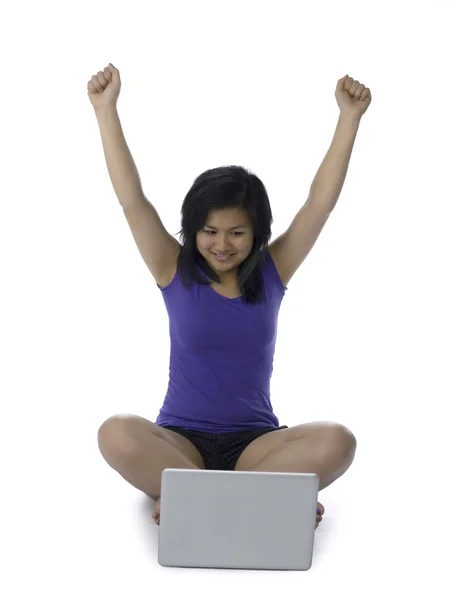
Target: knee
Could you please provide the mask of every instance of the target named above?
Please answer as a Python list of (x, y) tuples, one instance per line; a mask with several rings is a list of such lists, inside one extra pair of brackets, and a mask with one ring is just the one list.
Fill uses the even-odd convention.
[(123, 415), (114, 415), (103, 422), (98, 431), (97, 436), (98, 445), (101, 453), (107, 462), (113, 466), (120, 460), (120, 461), (134, 455), (136, 443), (131, 431), (129, 419)]
[(329, 435), (334, 452), (340, 456), (343, 460), (351, 462), (354, 458), (357, 445), (357, 441), (355, 436), (351, 430), (344, 426), (336, 423), (329, 427)]

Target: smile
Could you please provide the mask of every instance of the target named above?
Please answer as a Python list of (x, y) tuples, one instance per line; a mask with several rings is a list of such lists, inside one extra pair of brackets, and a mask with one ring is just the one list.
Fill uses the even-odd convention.
[(229, 259), (234, 255), (232, 254), (221, 254), (213, 253), (216, 258), (221, 261), (225, 261)]

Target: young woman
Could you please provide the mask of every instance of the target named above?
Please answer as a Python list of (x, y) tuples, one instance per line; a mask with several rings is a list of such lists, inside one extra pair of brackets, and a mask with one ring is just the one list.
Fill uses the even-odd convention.
[[(127, 481), (157, 501), (153, 516), (159, 523), (161, 474), (165, 468), (243, 470), (282, 472), (314, 472), (320, 476), (320, 490), (330, 485), (348, 469), (354, 458), (357, 443), (353, 434), (346, 426), (331, 422), (314, 422), (289, 427), (280, 425), (270, 402), (270, 384), (275, 346), (278, 314), (288, 283), (313, 246), (337, 202), (344, 181), (360, 120), (371, 101), (370, 89), (346, 76), (338, 81), (336, 92), (340, 115), (332, 144), (312, 184), (308, 198), (285, 233), (270, 244), (272, 213), (264, 185), (256, 175), (238, 165), (207, 170), (195, 180), (182, 205), (181, 244), (166, 231), (154, 207), (144, 195), (137, 170), (125, 140), (117, 111), (121, 83), (119, 71), (111, 64), (88, 81), (88, 94), (98, 121), (109, 175), (140, 253), (159, 287), (169, 315), (171, 348), (168, 391), (155, 423), (135, 415), (113, 415), (100, 426), (98, 434), (99, 448), (107, 463)], [(322, 519), (324, 507), (318, 502), (316, 527)]]

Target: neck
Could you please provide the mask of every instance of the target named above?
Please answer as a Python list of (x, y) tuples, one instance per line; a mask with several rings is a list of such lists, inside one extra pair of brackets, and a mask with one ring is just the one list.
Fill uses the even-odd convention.
[(236, 273), (227, 273), (224, 275), (219, 275), (221, 283), (221, 284), (226, 285), (235, 285), (237, 282), (237, 277)]

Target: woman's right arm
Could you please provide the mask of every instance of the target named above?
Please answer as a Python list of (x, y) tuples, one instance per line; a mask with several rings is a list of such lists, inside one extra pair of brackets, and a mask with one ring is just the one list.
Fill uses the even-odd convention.
[(119, 201), (123, 208), (128, 207), (140, 201), (144, 195), (138, 171), (125, 139), (118, 113), (117, 108), (113, 106), (107, 106), (95, 110), (97, 121), (99, 126), (104, 153), (109, 174), (115, 193)]
[[(147, 199), (144, 194), (137, 168), (126, 142), (122, 129), (115, 102), (104, 102), (107, 96), (101, 97), (101, 89), (107, 90), (109, 80), (112, 86), (119, 84), (118, 71), (112, 71), (97, 74), (89, 84), (90, 95), (100, 131), (107, 167), (114, 190), (124, 212), (139, 251), (143, 259), (158, 284), (163, 287), (170, 282), (176, 271), (177, 260), (180, 248), (180, 244), (165, 228), (155, 208)], [(97, 91), (92, 93), (94, 84)], [(115, 80), (110, 76), (112, 72), (115, 76)]]

